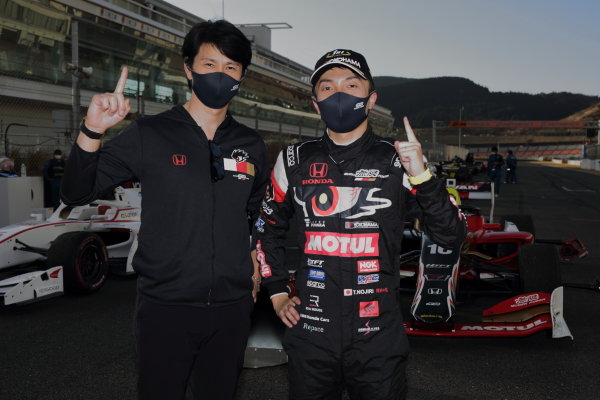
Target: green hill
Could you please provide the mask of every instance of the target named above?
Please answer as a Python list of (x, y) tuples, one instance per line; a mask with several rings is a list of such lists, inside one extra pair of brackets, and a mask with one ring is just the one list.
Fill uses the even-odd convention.
[(462, 120), (557, 120), (567, 117), (600, 101), (600, 97), (562, 92), (531, 94), (512, 92), (491, 92), (486, 88), (467, 79), (458, 77), (443, 77), (419, 79), (399, 78), (384, 76), (374, 78), (375, 84), (378, 94), (378, 104), (390, 109), (396, 119), (396, 125), (400, 125), (404, 114), (409, 117), (413, 126), (419, 128), (431, 127), (432, 120), (448, 121), (459, 119), (459, 106), (464, 106)]

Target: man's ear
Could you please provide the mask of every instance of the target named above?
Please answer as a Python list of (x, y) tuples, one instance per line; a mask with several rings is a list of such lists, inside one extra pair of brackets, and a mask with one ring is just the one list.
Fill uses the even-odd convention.
[(311, 96), (311, 100), (317, 114), (320, 115), (320, 111), (315, 97), (313, 96)]
[(186, 75), (187, 80), (190, 81), (192, 80), (191, 68), (184, 62), (183, 64), (183, 68)]
[(369, 99), (367, 103), (367, 110), (371, 110), (375, 105), (377, 98), (377, 92), (373, 91), (369, 97)]

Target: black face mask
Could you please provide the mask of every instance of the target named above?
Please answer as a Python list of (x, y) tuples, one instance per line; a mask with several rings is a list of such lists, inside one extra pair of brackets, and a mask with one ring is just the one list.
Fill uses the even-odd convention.
[(218, 72), (203, 74), (199, 74), (190, 70), (192, 77), (192, 89), (194, 93), (203, 104), (210, 108), (216, 109), (220, 109), (226, 106), (237, 93), (239, 89), (240, 81), (236, 80), (225, 73)]
[(321, 117), (329, 129), (337, 133), (346, 133), (351, 131), (358, 127), (367, 117), (366, 106), (370, 95), (364, 98), (360, 98), (343, 92), (338, 92), (323, 100), (317, 103), (320, 111)]

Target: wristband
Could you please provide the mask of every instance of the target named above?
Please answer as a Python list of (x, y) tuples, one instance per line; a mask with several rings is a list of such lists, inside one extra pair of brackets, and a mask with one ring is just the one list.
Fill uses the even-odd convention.
[(85, 120), (82, 120), (81, 124), (80, 125), (80, 131), (84, 133), (85, 135), (91, 139), (98, 140), (102, 139), (103, 134), (98, 133), (91, 130), (85, 125)]
[(416, 176), (412, 177), (413, 176), (409, 176), (408, 179), (411, 185), (418, 185), (423, 183), (431, 179), (433, 175), (431, 173), (429, 169), (424, 169), (426, 170)]

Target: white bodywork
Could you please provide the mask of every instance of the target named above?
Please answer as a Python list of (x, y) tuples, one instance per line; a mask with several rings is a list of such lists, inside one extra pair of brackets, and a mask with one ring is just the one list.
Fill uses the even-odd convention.
[(70, 210), (63, 204), (46, 219), (43, 211), (30, 214), (32, 219), (21, 223), (0, 228), (0, 272), (7, 270), (15, 273), (6, 279), (2, 273), (0, 280), (0, 298), (4, 299), (4, 305), (33, 301), (43, 297), (53, 296), (63, 292), (63, 274), (62, 267), (42, 268), (21, 273), (19, 270), (38, 262), (42, 265), (46, 258), (43, 252), (24, 251), (25, 245), (35, 249), (48, 250), (55, 238), (67, 232), (82, 231), (98, 233), (116, 231), (130, 231), (129, 239), (107, 246), (109, 259), (120, 258), (127, 258), (125, 273), (130, 274), (134, 273), (131, 262), (137, 247), (137, 236), (140, 227), (141, 207), (141, 191), (139, 187), (130, 189), (117, 187), (114, 192), (116, 200), (98, 200), (88, 205), (75, 207)]

